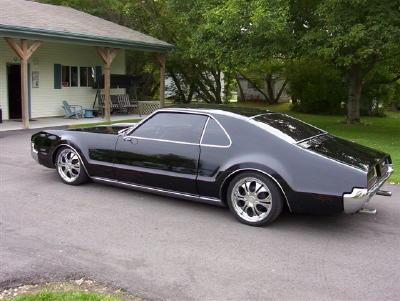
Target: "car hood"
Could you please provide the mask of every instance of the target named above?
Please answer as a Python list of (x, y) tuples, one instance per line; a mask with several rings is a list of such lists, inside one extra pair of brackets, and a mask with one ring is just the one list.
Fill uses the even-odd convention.
[(329, 158), (363, 170), (367, 172), (372, 168), (389, 157), (389, 155), (379, 151), (356, 143), (327, 134), (315, 137), (303, 142), (299, 143), (299, 146)]

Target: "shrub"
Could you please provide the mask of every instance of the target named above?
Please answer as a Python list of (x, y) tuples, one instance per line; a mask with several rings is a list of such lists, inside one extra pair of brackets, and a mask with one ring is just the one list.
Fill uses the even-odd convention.
[(288, 69), (287, 77), (289, 82), (289, 89), (292, 96), (293, 104), (293, 110), (306, 113), (331, 114), (335, 114), (345, 112), (341, 105), (346, 99), (346, 88), (338, 70), (329, 65), (316, 61), (301, 61), (291, 65)]

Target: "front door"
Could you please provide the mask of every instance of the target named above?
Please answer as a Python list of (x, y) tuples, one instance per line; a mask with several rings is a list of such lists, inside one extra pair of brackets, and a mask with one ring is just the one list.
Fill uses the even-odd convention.
[(200, 139), (208, 116), (197, 114), (159, 112), (140, 125), (131, 133), (124, 137), (119, 137), (116, 148), (115, 162), (116, 174), (119, 181), (168, 190), (198, 195), (196, 183), (198, 164), (200, 153)]
[(7, 66), (8, 93), (9, 119), (22, 119), (22, 112), (21, 89), (21, 69), (19, 64), (12, 64)]

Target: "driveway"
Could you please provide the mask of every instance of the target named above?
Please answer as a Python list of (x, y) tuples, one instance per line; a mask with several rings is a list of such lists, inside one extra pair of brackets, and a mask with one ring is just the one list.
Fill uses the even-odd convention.
[(24, 282), (86, 276), (108, 284), (117, 286), (149, 299), (196, 300), (400, 300), (400, 186), (385, 186), (394, 192), (393, 198), (375, 197), (372, 204), (378, 211), (376, 216), (356, 214), (324, 217), (284, 214), (270, 227), (256, 228), (243, 225), (237, 222), (226, 209), (111, 187), (92, 183), (78, 187), (62, 184), (53, 170), (40, 166), (29, 157), (29, 132), (0, 135), (0, 288)]

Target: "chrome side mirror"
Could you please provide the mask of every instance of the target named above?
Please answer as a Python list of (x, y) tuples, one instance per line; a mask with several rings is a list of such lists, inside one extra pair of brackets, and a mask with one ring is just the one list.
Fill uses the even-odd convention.
[(124, 136), (132, 129), (130, 128), (126, 128), (118, 131), (118, 135), (123, 136)]
[(138, 125), (136, 124), (134, 124), (131, 126), (118, 131), (118, 135), (123, 136), (124, 136), (131, 131)]

